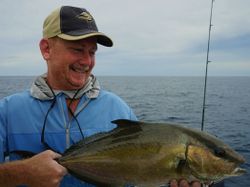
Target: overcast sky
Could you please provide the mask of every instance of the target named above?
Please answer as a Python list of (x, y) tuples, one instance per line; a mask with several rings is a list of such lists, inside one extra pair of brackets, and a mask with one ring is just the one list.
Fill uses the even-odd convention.
[[(94, 72), (97, 76), (104, 75), (129, 75), (192, 76), (203, 76), (205, 73), (206, 56), (211, 0), (107, 0), (102, 0), (98, 1), (88, 0), (36, 0), (32, 1), (28, 0), (1, 0), (0, 9), (1, 12), (0, 21), (1, 28), (0, 33), (0, 75), (38, 75), (46, 72), (46, 64), (41, 57), (38, 44), (42, 36), (42, 26), (44, 18), (53, 10), (62, 5), (68, 5), (85, 7), (94, 17), (97, 23), (99, 30), (110, 36), (114, 42), (114, 46), (111, 48), (99, 47), (96, 58), (97, 62)], [(213, 12), (213, 25), (211, 33), (211, 38), (210, 59), (213, 63), (209, 63), (208, 75), (215, 76), (250, 76), (250, 0), (215, 0)]]

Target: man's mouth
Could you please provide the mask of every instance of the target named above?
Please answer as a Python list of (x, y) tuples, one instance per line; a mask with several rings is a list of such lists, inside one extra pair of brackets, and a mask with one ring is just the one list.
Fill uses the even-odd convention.
[(82, 66), (72, 65), (71, 64), (70, 69), (78, 73), (86, 73), (90, 71), (90, 67), (88, 66)]

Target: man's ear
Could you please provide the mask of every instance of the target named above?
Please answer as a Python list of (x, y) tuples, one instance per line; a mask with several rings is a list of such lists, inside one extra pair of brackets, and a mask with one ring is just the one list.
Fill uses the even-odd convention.
[(47, 61), (49, 59), (50, 55), (50, 48), (48, 39), (41, 39), (41, 40), (39, 44), (41, 53), (45, 61), (46, 60)]

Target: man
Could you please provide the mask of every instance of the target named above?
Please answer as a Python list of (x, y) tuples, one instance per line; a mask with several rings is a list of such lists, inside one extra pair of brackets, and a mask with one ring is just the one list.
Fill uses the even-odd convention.
[[(72, 186), (93, 186), (77, 179), (67, 174), (67, 170), (55, 161), (68, 147), (80, 140), (95, 133), (112, 130), (116, 126), (110, 121), (121, 118), (136, 120), (136, 117), (131, 109), (117, 96), (101, 89), (96, 78), (91, 72), (95, 65), (95, 54), (97, 50), (97, 43), (109, 47), (113, 45), (112, 40), (104, 34), (98, 31), (94, 19), (86, 9), (74, 7), (64, 6), (52, 12), (46, 19), (43, 28), (43, 38), (40, 42), (40, 48), (42, 56), (47, 63), (47, 73), (38, 77), (34, 82), (30, 90), (12, 95), (5, 98), (0, 101), (0, 162), (4, 162), (7, 155), (11, 162), (7, 162), (0, 165), (0, 186), (12, 186), (23, 185), (39, 187)], [(19, 155), (15, 154), (15, 150), (23, 150), (37, 154), (31, 158), (20, 160)], [(172, 181), (172, 186), (176, 186), (176, 182)], [(182, 183), (186, 183), (185, 179)]]
[[(23, 150), (33, 152), (38, 154), (32, 158), (8, 163), (0, 165), (0, 186), (15, 186), (21, 184), (32, 186), (59, 186), (60, 182), (62, 186), (90, 186), (79, 181), (68, 175), (63, 178), (66, 173), (66, 169), (57, 163), (54, 159), (61, 156), (55, 152), (64, 153), (65, 149), (83, 138), (99, 132), (109, 131), (116, 126), (110, 122), (114, 119), (124, 118), (136, 120), (136, 117), (130, 108), (120, 98), (113, 94), (100, 89), (99, 84), (95, 76), (91, 74), (92, 70), (95, 65), (95, 54), (97, 50), (97, 43), (109, 47), (113, 45), (112, 40), (102, 33), (98, 31), (94, 20), (87, 10), (75, 7), (64, 6), (51, 13), (45, 20), (43, 30), (43, 38), (40, 42), (40, 49), (43, 57), (47, 63), (48, 70), (47, 73), (37, 78), (33, 84), (30, 91), (20, 93), (4, 98), (0, 103), (0, 161), (3, 162), (6, 155), (8, 155), (11, 161), (18, 159), (18, 155), (16, 155), (11, 151), (18, 150)], [(45, 151), (50, 148), (57, 152), (49, 151)]]

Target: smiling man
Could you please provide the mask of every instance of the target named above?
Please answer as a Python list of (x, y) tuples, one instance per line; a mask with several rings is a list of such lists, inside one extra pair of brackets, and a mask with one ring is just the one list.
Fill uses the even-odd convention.
[[(120, 118), (136, 120), (136, 117), (131, 109), (124, 101), (114, 94), (101, 89), (98, 81), (92, 73), (95, 63), (95, 55), (98, 44), (109, 47), (113, 45), (112, 40), (104, 34), (98, 31), (94, 18), (91, 15), (86, 9), (76, 7), (64, 6), (55, 10), (45, 19), (43, 27), (43, 37), (39, 44), (42, 55), (47, 64), (47, 73), (37, 77), (30, 90), (15, 94), (2, 99), (0, 102), (0, 162), (4, 162), (7, 156), (11, 162), (0, 164), (0, 186), (15, 186), (20, 185), (40, 187), (69, 186), (93, 186), (93, 185), (83, 182), (67, 174), (67, 170), (55, 161), (68, 147), (82, 139), (99, 132), (104, 132), (112, 130), (116, 126), (110, 122)], [(16, 150), (26, 151), (36, 153), (36, 156), (26, 159), (20, 160), (20, 155), (16, 154)]]

